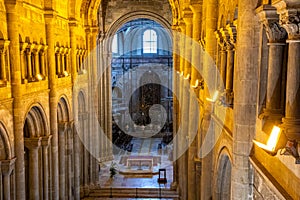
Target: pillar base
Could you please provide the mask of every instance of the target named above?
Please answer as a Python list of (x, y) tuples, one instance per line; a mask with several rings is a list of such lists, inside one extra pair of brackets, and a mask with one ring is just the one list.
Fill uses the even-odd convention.
[(300, 141), (300, 119), (284, 118), (282, 119), (283, 123), (282, 127), (284, 128), (285, 132), (285, 134), (288, 140), (293, 141), (293, 140)]

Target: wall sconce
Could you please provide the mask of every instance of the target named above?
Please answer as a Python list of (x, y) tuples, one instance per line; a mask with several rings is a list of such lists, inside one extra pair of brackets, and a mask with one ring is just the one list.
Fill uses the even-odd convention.
[(193, 89), (198, 89), (196, 88), (200, 87), (200, 89), (204, 89), (204, 80), (199, 81), (199, 79), (196, 79), (195, 84), (191, 86)]
[(283, 147), (277, 143), (281, 143), (279, 140), (281, 135), (281, 131), (283, 131), (277, 126), (273, 126), (270, 136), (266, 144), (261, 143), (255, 140), (252, 141), (257, 145), (257, 146), (273, 156), (275, 156), (280, 149), (280, 155), (291, 155), (296, 159), (295, 163), (298, 164), (300, 164), (300, 159), (298, 151), (298, 145), (297, 141), (287, 141), (287, 142), (284, 148), (280, 148)]
[(190, 74), (187, 74), (187, 76), (183, 78), (186, 80), (188, 80), (190, 78)]
[(209, 98), (207, 96), (206, 100), (210, 102), (215, 103), (217, 100), (219, 96), (219, 91), (217, 91), (219, 90), (215, 91), (213, 97), (211, 98)]
[(38, 80), (39, 81), (43, 80), (43, 76), (41, 74), (37, 74), (36, 77)]
[(63, 75), (66, 77), (69, 75), (67, 71), (63, 71)]
[(198, 78), (195, 82), (195, 83), (192, 87), (192, 88), (197, 89), (199, 85), (199, 81)]
[(272, 155), (276, 155), (276, 147), (279, 140), (281, 134), (281, 130), (278, 126), (274, 126), (271, 133), (269, 138), (267, 142), (267, 144), (264, 144), (255, 140), (252, 141), (259, 147), (263, 149)]

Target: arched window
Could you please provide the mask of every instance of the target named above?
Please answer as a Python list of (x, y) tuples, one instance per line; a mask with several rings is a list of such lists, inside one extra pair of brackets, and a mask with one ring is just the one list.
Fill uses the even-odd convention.
[(112, 53), (117, 54), (118, 54), (118, 36), (116, 33), (113, 38), (112, 45)]
[(149, 30), (144, 31), (143, 38), (143, 53), (157, 53), (157, 35), (155, 31), (151, 29), (147, 29)]

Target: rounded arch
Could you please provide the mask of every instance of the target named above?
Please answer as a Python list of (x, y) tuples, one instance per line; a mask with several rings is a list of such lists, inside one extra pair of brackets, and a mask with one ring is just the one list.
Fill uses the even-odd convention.
[(78, 94), (78, 113), (82, 113), (86, 112), (87, 108), (86, 110), (86, 106), (85, 95), (83, 91), (80, 91)]
[(6, 160), (11, 158), (12, 157), (11, 146), (9, 141), (8, 132), (3, 122), (1, 120), (0, 122), (0, 160)]
[(218, 159), (216, 167), (216, 177), (215, 184), (216, 188), (215, 195), (215, 199), (220, 200), (227, 200), (231, 199), (231, 175), (232, 163), (232, 159), (227, 148), (223, 147), (220, 152), (218, 156)]
[(67, 98), (64, 96), (62, 96), (59, 100), (57, 110), (57, 121), (60, 122), (68, 122), (70, 119), (70, 113), (69, 104)]
[(123, 95), (122, 92), (121, 88), (117, 86), (115, 86), (114, 88), (113, 86), (112, 93), (112, 98), (122, 98)]
[(29, 110), (26, 114), (26, 115), (23, 128), (24, 137), (30, 138), (31, 137), (45, 136), (46, 135), (49, 133), (49, 129), (45, 112), (41, 105), (37, 104), (38, 105), (32, 105)]
[(123, 25), (128, 22), (136, 19), (143, 18), (152, 20), (162, 25), (165, 29), (169, 30), (169, 34), (171, 37), (172, 33), (170, 29), (171, 25), (166, 19), (159, 15), (155, 13), (148, 11), (133, 11), (135, 12), (126, 13), (128, 14), (124, 15), (114, 22), (112, 24), (107, 32), (107, 37), (111, 37), (112, 38), (115, 34), (122, 26)]

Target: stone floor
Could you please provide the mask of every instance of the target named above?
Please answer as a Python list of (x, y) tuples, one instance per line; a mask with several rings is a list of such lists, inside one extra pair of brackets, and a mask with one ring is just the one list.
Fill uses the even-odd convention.
[(134, 138), (132, 142), (133, 144), (133, 148), (132, 152), (123, 152), (122, 154), (116, 155), (113, 162), (117, 163), (117, 168), (120, 170), (127, 167), (119, 163), (120, 160), (123, 154), (130, 155), (143, 155), (154, 156), (161, 155), (162, 162), (156, 167), (154, 167), (154, 170), (158, 171), (158, 168), (165, 168), (167, 176), (167, 184), (158, 184), (157, 179), (158, 179), (158, 175), (141, 174), (129, 175), (116, 174), (112, 180), (110, 177), (109, 169), (111, 162), (105, 163), (101, 169), (100, 174), (99, 181), (100, 187), (131, 188), (170, 188), (173, 179), (172, 175), (173, 171), (173, 167), (172, 162), (168, 161), (169, 152), (165, 149), (162, 150), (161, 153), (156, 149), (161, 140), (160, 138)]

